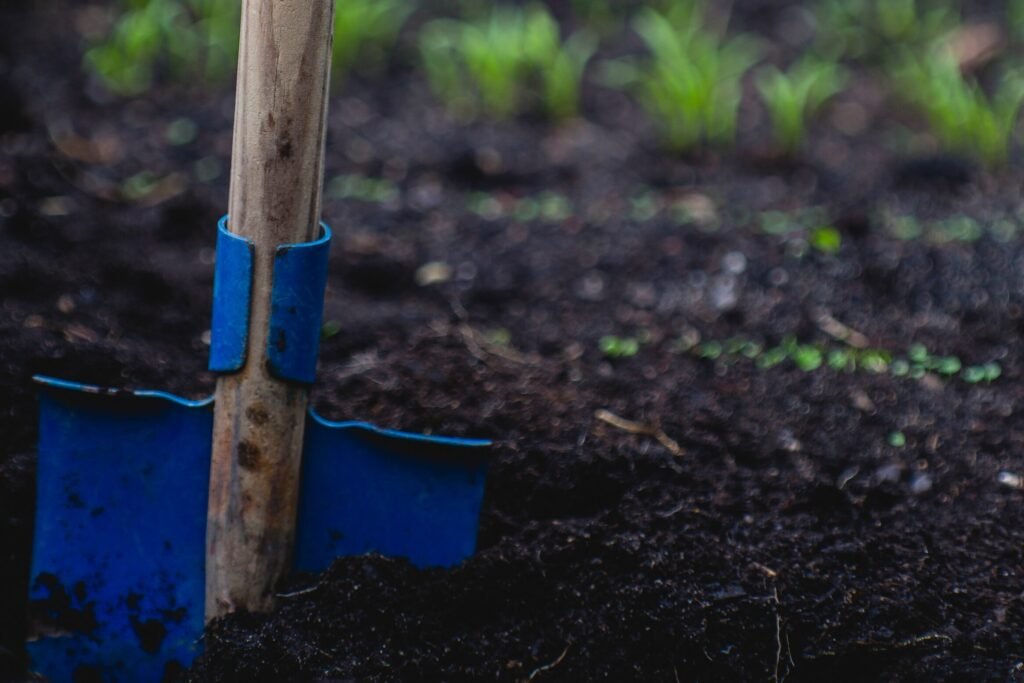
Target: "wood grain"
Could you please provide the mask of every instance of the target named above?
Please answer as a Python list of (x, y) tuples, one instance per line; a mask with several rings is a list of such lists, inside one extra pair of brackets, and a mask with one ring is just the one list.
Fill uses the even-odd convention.
[(207, 534), (206, 620), (237, 610), (266, 611), (273, 607), (275, 586), (289, 568), (294, 540), (302, 441), (308, 396), (306, 387), (276, 379), (267, 371), (266, 354), (274, 249), (279, 244), (313, 240), (319, 224), (334, 4), (333, 0), (244, 0), (236, 97), (229, 207), (229, 230), (253, 240), (255, 251), (247, 362), (239, 373), (222, 376), (217, 383)]

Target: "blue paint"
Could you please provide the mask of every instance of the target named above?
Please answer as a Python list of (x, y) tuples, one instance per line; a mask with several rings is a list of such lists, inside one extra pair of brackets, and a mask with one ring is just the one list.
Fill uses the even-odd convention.
[(46, 624), (69, 635), (39, 638), (26, 644), (34, 665), (54, 681), (72, 681), (76, 668), (93, 666), (103, 671), (105, 681), (161, 681), (166, 667), (187, 666), (195, 656), (195, 642), (203, 628), (205, 536), (212, 402), (189, 402), (153, 395), (103, 392), (99, 390), (68, 391), (69, 383), (52, 383), (40, 395), (40, 432), (37, 481), (37, 514), (30, 590), (31, 628)]
[(270, 316), (267, 344), (267, 362), (271, 373), (277, 377), (303, 383), (311, 383), (315, 381), (331, 235), (329, 227), (322, 223), (322, 235), (320, 239), (307, 243), (278, 246), (275, 253)]
[(217, 372), (235, 372), (243, 368), (246, 358), (251, 296), (254, 246), (251, 241), (228, 231), (228, 217), (224, 216), (218, 223), (217, 245), (210, 347), (209, 370)]
[(484, 448), (490, 444), (486, 441), (430, 437), (380, 429), (362, 422), (330, 423), (311, 412), (306, 427), (294, 568), (311, 572), (323, 571), (336, 557), (374, 552), (405, 557), (418, 566), (451, 566), (474, 554), (479, 513), (481, 507), (487, 463)]
[[(270, 319), (267, 334), (267, 363), (272, 374), (277, 377), (303, 383), (314, 383), (321, 330), (324, 295), (327, 277), (331, 232), (326, 224), (321, 223), (322, 233), (320, 238), (312, 242), (276, 246), (272, 278)], [(219, 372), (236, 372), (245, 365), (251, 308), (253, 244), (248, 239), (228, 231), (228, 217), (224, 216), (218, 224), (218, 233), (209, 370)]]
[[(189, 401), (159, 391), (119, 392), (41, 377), (37, 520), (31, 575), (31, 598), (36, 624), (51, 624), (27, 645), (34, 669), (56, 682), (72, 681), (77, 667), (94, 667), (108, 681), (161, 681), (168, 667), (189, 665), (197, 653), (203, 625), (206, 510), (212, 428), (212, 399)], [(381, 429), (362, 422), (331, 423), (312, 413), (308, 417), (297, 533), (296, 569), (312, 572), (324, 570), (337, 556), (373, 551), (408, 558), (419, 566), (452, 566), (473, 554), (484, 484), (487, 441), (417, 435)]]

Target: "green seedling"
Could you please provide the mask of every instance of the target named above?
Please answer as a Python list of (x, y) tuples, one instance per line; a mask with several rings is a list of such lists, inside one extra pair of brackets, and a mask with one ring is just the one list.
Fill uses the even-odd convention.
[(642, 190), (630, 197), (629, 204), (629, 215), (632, 220), (638, 222), (645, 222), (654, 218), (661, 211), (662, 199), (657, 192), (649, 190)]
[(711, 341), (700, 344), (698, 348), (698, 355), (702, 358), (711, 360), (715, 360), (721, 357), (723, 352), (723, 348), (721, 343), (715, 341)]
[(908, 241), (922, 238), (930, 242), (940, 244), (952, 242), (974, 242), (987, 234), (999, 242), (1008, 242), (1016, 238), (1020, 230), (1019, 218), (1009, 215), (981, 220), (972, 216), (961, 214), (923, 221), (912, 215), (900, 215), (883, 210), (877, 218), (889, 234), (898, 239)]
[(964, 369), (961, 376), (966, 382), (973, 384), (984, 382), (989, 383), (1000, 377), (1002, 373), (1000, 366), (994, 362), (990, 362), (979, 366), (971, 366)]
[(953, 241), (968, 242), (973, 242), (979, 239), (985, 233), (979, 222), (970, 216), (962, 215), (955, 215), (939, 221), (934, 224), (934, 239), (939, 242), (949, 242)]
[(742, 93), (741, 81), (744, 75), (759, 58), (758, 45), (747, 35), (726, 38), (723, 22), (716, 23), (708, 11), (708, 3), (694, 0), (677, 3), (670, 11), (664, 14), (650, 8), (643, 9), (632, 23), (651, 53), (646, 58), (617, 60), (606, 64), (605, 79), (607, 84), (628, 89), (637, 94), (640, 103), (659, 128), (666, 145), (674, 151), (689, 151), (701, 145), (729, 146), (734, 142)]
[(831, 226), (821, 226), (812, 230), (810, 236), (810, 243), (813, 248), (823, 253), (831, 255), (837, 254), (841, 247), (841, 235), (837, 229)]
[(1024, 0), (1007, 0), (1007, 22), (1013, 38), (1019, 41), (1024, 40)]
[(994, 93), (989, 96), (979, 84), (963, 74), (952, 54), (946, 49), (935, 49), (923, 55), (905, 52), (900, 66), (893, 74), (894, 82), (900, 93), (924, 113), (932, 132), (945, 149), (976, 159), (991, 167), (1003, 165), (1007, 161), (1013, 134), (1024, 99), (1024, 73), (1008, 72), (1003, 77)]
[(337, 336), (342, 330), (342, 326), (339, 321), (331, 319), (324, 322), (321, 328), (321, 339), (324, 340)]
[(890, 366), (890, 370), (893, 376), (898, 377), (904, 377), (910, 375), (910, 365), (906, 360), (900, 359), (895, 359)]
[(860, 351), (858, 359), (859, 364), (865, 371), (877, 374), (884, 373), (889, 369), (892, 358), (888, 352), (878, 349), (864, 349)]
[(928, 47), (954, 30), (960, 23), (958, 13), (949, 0), (820, 0), (814, 11), (817, 27), (817, 51), (835, 58), (842, 57), (876, 63), (888, 61), (892, 56), (894, 46), (904, 46), (916, 50)]
[(495, 220), (502, 217), (506, 213), (506, 208), (502, 200), (496, 196), (485, 192), (473, 192), (466, 199), (466, 206), (469, 211), (486, 220)]
[(399, 188), (391, 180), (370, 178), (360, 174), (351, 174), (334, 177), (328, 184), (326, 189), (328, 196), (334, 199), (354, 199), (371, 203), (388, 203), (397, 199), (400, 195)]
[(802, 345), (796, 348), (791, 355), (793, 361), (799, 369), (805, 372), (811, 372), (820, 368), (823, 362), (823, 355), (821, 350), (814, 346), (806, 345)]
[[(90, 46), (84, 56), (85, 67), (99, 78), (112, 92), (130, 97), (147, 91), (157, 79), (179, 82), (198, 80), (214, 84), (223, 82), (233, 73), (237, 59), (241, 3), (230, 0), (118, 0), (120, 13), (108, 35)], [(416, 5), (413, 0), (338, 0), (335, 13), (334, 66), (335, 79), (341, 81), (355, 65), (380, 65), (387, 49), (391, 47), (401, 27)]]
[(558, 222), (563, 221), (571, 217), (574, 211), (573, 206), (569, 199), (563, 195), (553, 192), (547, 191), (540, 194), (537, 199), (539, 217), (544, 220), (550, 222)]
[(785, 212), (770, 210), (761, 213), (759, 217), (760, 221), (760, 231), (770, 235), (786, 235), (800, 231), (803, 227), (793, 217)]
[(220, 160), (214, 156), (210, 155), (202, 158), (195, 162), (194, 167), (194, 174), (197, 180), (203, 183), (208, 183), (217, 179), (222, 174), (222, 166)]
[(121, 193), (124, 198), (130, 201), (137, 201), (146, 197), (154, 190), (160, 180), (155, 174), (150, 171), (142, 171), (124, 180), (121, 184)]
[(873, 374), (888, 373), (895, 377), (919, 380), (929, 373), (947, 378), (959, 377), (966, 382), (973, 384), (993, 381), (1001, 376), (1002, 371), (998, 363), (992, 362), (965, 368), (958, 357), (932, 355), (922, 343), (910, 345), (905, 358), (896, 357), (887, 350), (875, 348), (861, 348), (845, 345), (830, 348), (812, 344), (801, 344), (792, 336), (783, 339), (779, 345), (767, 348), (756, 342), (742, 337), (733, 337), (724, 342), (710, 340), (699, 343), (681, 338), (673, 350), (680, 353), (689, 352), (703, 359), (729, 361), (744, 359), (752, 360), (759, 369), (768, 369), (790, 360), (802, 372), (813, 372), (823, 368), (838, 372), (853, 372), (859, 370)]
[(372, 69), (380, 69), (387, 61), (387, 53), (394, 45), (401, 29), (416, 7), (414, 0), (337, 0), (335, 8), (332, 73), (336, 82), (341, 81), (359, 64)]
[(830, 217), (826, 208), (819, 206), (808, 206), (792, 212), (769, 210), (757, 214), (757, 229), (766, 234), (786, 237), (798, 234), (807, 234), (829, 224)]
[(887, 438), (888, 444), (894, 448), (903, 448), (906, 444), (906, 437), (902, 431), (894, 431), (889, 434)]
[(169, 124), (165, 132), (164, 138), (170, 144), (176, 146), (180, 146), (188, 144), (194, 141), (198, 134), (198, 125), (191, 119), (184, 117), (175, 120)]
[(757, 366), (763, 369), (767, 369), (780, 364), (786, 360), (789, 356), (788, 352), (783, 347), (773, 347), (765, 351), (761, 356), (756, 359)]
[(467, 210), (487, 220), (495, 220), (507, 214), (517, 221), (524, 222), (539, 220), (555, 223), (563, 221), (573, 216), (575, 209), (570, 199), (559, 193), (546, 191), (532, 197), (514, 198), (510, 196), (497, 196), (480, 192), (471, 194), (467, 199)]
[(84, 57), (84, 65), (113, 92), (123, 95), (137, 95), (147, 90), (159, 74), (172, 80), (199, 79), (217, 82), (231, 74), (236, 59), (240, 4), (221, 0), (123, 0), (120, 4), (122, 11), (108, 35), (88, 48)]
[(846, 81), (846, 74), (835, 62), (805, 57), (784, 72), (773, 66), (765, 66), (757, 74), (756, 84), (770, 115), (776, 141), (784, 153), (791, 156), (795, 155), (806, 135), (807, 123), (827, 101), (841, 91)]
[(633, 337), (622, 338), (612, 335), (603, 336), (599, 341), (599, 348), (606, 357), (613, 358), (626, 358), (634, 356), (639, 352), (639, 341)]
[(856, 368), (856, 360), (855, 355), (845, 348), (839, 348), (830, 350), (827, 357), (827, 363), (829, 368), (836, 371), (845, 371)]
[(583, 29), (562, 40), (558, 24), (544, 5), (534, 4), (524, 8), (496, 4), (488, 16), (468, 20), (438, 19), (424, 26), (419, 37), (420, 53), (432, 88), (436, 95), (452, 112), (465, 118), (472, 118), (480, 112), (495, 118), (508, 118), (520, 113), (530, 105), (527, 96), (534, 88), (539, 88), (542, 110), (552, 119), (566, 119), (576, 115), (584, 69), (598, 46), (596, 36)]

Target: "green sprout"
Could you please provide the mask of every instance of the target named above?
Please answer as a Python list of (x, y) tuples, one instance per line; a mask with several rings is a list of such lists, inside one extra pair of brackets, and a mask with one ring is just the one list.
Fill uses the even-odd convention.
[(1008, 27), (1014, 39), (1018, 41), (1024, 39), (1024, 0), (1007, 0), (1007, 19)]
[(880, 220), (890, 235), (901, 240), (913, 240), (921, 238), (933, 243), (941, 244), (953, 242), (975, 242), (986, 234), (1003, 243), (1013, 240), (1020, 231), (1019, 220), (1011, 216), (988, 218), (984, 221), (966, 214), (957, 214), (935, 219), (922, 221), (912, 215), (897, 215), (883, 210)]
[(541, 103), (546, 116), (558, 120), (576, 116), (584, 69), (598, 46), (596, 36), (583, 29), (562, 40), (558, 23), (543, 5), (534, 4), (526, 8), (496, 5), (488, 16), (468, 20), (437, 19), (424, 26), (419, 37), (420, 51), (430, 84), (435, 93), (453, 113), (469, 119), (481, 111), (494, 118), (508, 118), (522, 112), (527, 106), (526, 95), (538, 84), (541, 94)]
[[(1002, 370), (998, 363), (990, 362), (980, 365), (965, 367), (959, 357), (934, 355), (924, 345), (917, 343), (910, 346), (905, 357), (896, 357), (889, 351), (877, 348), (859, 348), (846, 344), (830, 347), (819, 344), (801, 344), (794, 336), (787, 336), (776, 346), (768, 347), (739, 335), (722, 342), (713, 340), (685, 342), (681, 339), (674, 350), (681, 353), (689, 352), (702, 359), (730, 362), (741, 359), (752, 360), (759, 369), (769, 369), (789, 360), (802, 372), (813, 372), (823, 368), (838, 372), (853, 372), (858, 370), (873, 374), (887, 373), (895, 377), (919, 380), (929, 373), (945, 378), (959, 377), (968, 384), (989, 383), (1001, 377)], [(614, 350), (617, 338), (606, 338)]]
[(962, 73), (953, 55), (947, 50), (936, 49), (923, 56), (906, 52), (901, 65), (894, 73), (894, 81), (899, 90), (909, 101), (923, 112), (933, 133), (944, 148), (979, 160), (989, 166), (1005, 165), (1021, 107), (1024, 102), (1024, 72), (1011, 71), (1005, 74), (993, 95), (988, 95), (977, 82), (970, 79)]
[(417, 5), (413, 0), (337, 0), (335, 7), (332, 72), (336, 81), (342, 81), (358, 63), (379, 69), (385, 63), (387, 51), (393, 46), (402, 27)]
[(326, 189), (328, 196), (334, 199), (355, 199), (371, 203), (386, 203), (396, 200), (400, 195), (400, 189), (391, 180), (370, 178), (360, 174), (348, 174), (334, 177), (328, 184)]
[(990, 362), (979, 366), (971, 366), (964, 369), (961, 376), (965, 381), (971, 384), (975, 384), (983, 382), (989, 383), (1000, 377), (1002, 373), (1001, 368), (996, 362)]
[[(84, 67), (99, 78), (108, 89), (120, 95), (133, 96), (145, 92), (158, 80), (181, 82), (197, 79), (212, 83), (224, 82), (234, 72), (238, 49), (241, 3), (230, 0), (118, 0), (120, 12), (108, 35), (90, 45), (84, 56)], [(336, 80), (341, 81), (356, 64), (378, 65), (383, 62), (385, 52), (393, 43), (401, 27), (416, 5), (414, 0), (338, 0), (335, 15), (335, 36), (333, 44), (334, 72)]]
[(815, 346), (805, 345), (800, 345), (791, 355), (792, 360), (801, 371), (806, 372), (812, 372), (820, 368), (823, 362), (823, 355), (821, 350)]
[(906, 437), (902, 431), (894, 431), (887, 436), (887, 443), (894, 448), (903, 448), (906, 444)]
[(158, 73), (179, 81), (197, 77), (211, 81), (220, 81), (233, 72), (237, 51), (240, 5), (236, 3), (218, 0), (122, 0), (123, 11), (112, 27), (110, 34), (87, 49), (83, 64), (113, 92), (123, 95), (137, 95), (149, 89)]
[(198, 134), (198, 126), (192, 119), (185, 117), (180, 117), (169, 124), (165, 132), (164, 138), (170, 144), (176, 146), (186, 145), (194, 141)]
[(715, 341), (709, 341), (701, 344), (698, 348), (699, 357), (711, 360), (715, 360), (722, 356), (723, 350), (722, 344)]
[(603, 336), (599, 341), (599, 347), (603, 354), (610, 358), (626, 358), (634, 356), (639, 352), (639, 342), (636, 338), (630, 337), (622, 338), (612, 335)]
[(843, 348), (839, 348), (830, 350), (827, 357), (827, 363), (829, 368), (836, 371), (845, 371), (854, 368), (856, 363), (855, 355), (850, 350)]
[(879, 349), (863, 349), (859, 355), (859, 364), (865, 371), (877, 374), (883, 373), (889, 370), (892, 358), (890, 353)]
[(620, 59), (606, 64), (605, 79), (609, 85), (630, 89), (636, 93), (642, 106), (659, 127), (666, 145), (674, 151), (689, 151), (702, 144), (726, 146), (734, 142), (742, 93), (741, 81), (744, 75), (759, 58), (759, 50), (752, 38), (744, 35), (726, 39), (724, 22), (715, 22), (709, 13), (707, 1), (689, 0), (677, 3), (666, 15), (647, 7), (636, 16), (632, 24), (651, 52), (648, 58), (641, 59)]
[(806, 57), (791, 66), (785, 73), (774, 66), (766, 66), (758, 72), (756, 84), (770, 115), (776, 140), (784, 153), (790, 156), (794, 156), (806, 135), (807, 121), (816, 114), (825, 103), (842, 89), (846, 81), (846, 75), (835, 62)]
[(810, 238), (810, 243), (812, 247), (821, 252), (826, 254), (833, 255), (839, 252), (842, 240), (840, 232), (835, 227), (829, 226), (820, 226), (811, 231)]
[(948, 0), (822, 0), (815, 6), (818, 52), (873, 62), (887, 61), (892, 55), (893, 46), (905, 46), (916, 50), (927, 47), (952, 31), (959, 25), (958, 13)]
[(324, 322), (321, 328), (321, 339), (324, 340), (337, 336), (342, 330), (342, 325), (338, 320), (331, 319)]

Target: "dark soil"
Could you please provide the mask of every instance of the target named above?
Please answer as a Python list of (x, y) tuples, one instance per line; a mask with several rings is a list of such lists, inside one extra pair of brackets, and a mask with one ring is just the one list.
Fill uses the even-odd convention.
[[(392, 203), (328, 199), (324, 217), (337, 229), (326, 314), (341, 330), (323, 343), (316, 406), (326, 417), (364, 419), (397, 428), (495, 439), (477, 556), (451, 571), (418, 571), (404, 561), (377, 557), (343, 558), (321, 576), (296, 578), (271, 616), (236, 615), (212, 626), (189, 680), (816, 681), (1024, 681), (1024, 491), (1001, 483), (1000, 473), (1024, 474), (1024, 243), (1016, 236), (997, 241), (986, 229), (1021, 209), (1019, 165), (992, 177), (959, 160), (894, 154), (885, 140), (906, 116), (891, 114), (867, 75), (858, 87), (876, 95), (861, 133), (839, 133), (823, 119), (799, 163), (782, 164), (763, 154), (756, 110), (735, 154), (679, 160), (659, 152), (648, 123), (621, 95), (592, 86), (585, 94), (587, 121), (559, 128), (532, 121), (460, 127), (444, 118), (416, 75), (397, 67), (383, 84), (352, 80), (332, 104), (327, 177), (353, 173), (390, 178), (401, 191)], [(0, 9), (8, 43), (0, 43), (0, 617), (0, 676), (20, 678), (33, 497), (35, 417), (31, 374), (203, 395), (214, 381), (205, 370), (215, 221), (226, 205), (226, 174), (204, 183), (193, 174), (196, 162), (211, 155), (227, 170), (232, 96), (167, 88), (136, 102), (108, 100), (78, 71), (78, 41), (59, 3), (6, 3)], [(738, 335), (772, 345), (785, 337), (832, 344), (823, 314), (862, 333), (872, 345), (902, 353), (914, 342), (972, 364), (998, 360), (1003, 376), (990, 384), (777, 366), (679, 352), (679, 338), (727, 339)], [(842, 248), (833, 256), (757, 230), (760, 212), (822, 207), (842, 233)], [(934, 219), (971, 214), (987, 232), (975, 241), (897, 240), (884, 227), (888, 214)], [(643, 192), (659, 198), (711, 201), (716, 215), (700, 224), (636, 210)], [(550, 191), (566, 196), (576, 209), (555, 219), (515, 217), (515, 201)], [(740, 2), (738, 19), (770, 31), (786, 12), (786, 2)], [(600, 410), (660, 429), (684, 450), (677, 457), (655, 438), (619, 429), (594, 416)], [(602, 335), (646, 337), (634, 357), (609, 359), (597, 347)], [(140, 200), (121, 197), (122, 180), (147, 170), (166, 184)], [(194, 143), (169, 147), (162, 131), (185, 114), (201, 124)], [(450, 279), (424, 286), (422, 265), (448, 263)], [(469, 209), (484, 192), (503, 214), (490, 220)], [(907, 436), (902, 449), (886, 442), (897, 429)]]

